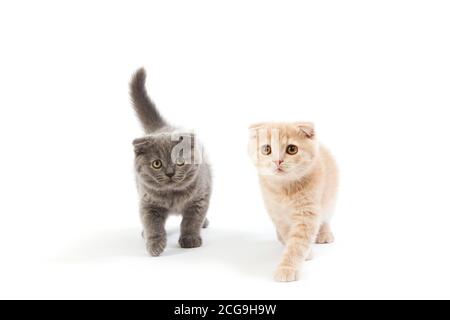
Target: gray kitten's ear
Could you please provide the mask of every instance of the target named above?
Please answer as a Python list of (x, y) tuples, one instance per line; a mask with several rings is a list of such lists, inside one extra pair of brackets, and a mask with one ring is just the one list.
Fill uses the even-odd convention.
[(139, 155), (145, 152), (145, 151), (150, 144), (151, 143), (149, 139), (147, 138), (138, 138), (133, 141), (134, 150), (136, 155)]
[(178, 135), (175, 135), (175, 138), (178, 139), (179, 142), (184, 141), (194, 141), (196, 137), (196, 134), (191, 132), (186, 132), (188, 133), (182, 133)]
[(183, 145), (183, 149), (184, 148), (188, 147), (193, 150), (196, 141), (196, 137), (195, 133), (189, 132), (184, 132), (182, 133), (176, 133), (171, 136), (172, 141), (176, 142), (181, 145)]
[(313, 123), (309, 122), (296, 122), (295, 125), (301, 135), (309, 139), (313, 139), (315, 136), (315, 128)]
[(196, 134), (191, 132), (178, 132), (171, 135), (171, 139), (175, 144), (171, 151), (171, 158), (173, 163), (177, 163), (176, 162), (181, 156), (185, 161), (186, 163), (191, 164), (196, 164), (202, 154), (201, 150), (201, 146), (199, 146), (196, 138)]
[(183, 143), (187, 143), (191, 146), (190, 147), (191, 150), (193, 156), (197, 150), (196, 151), (197, 143), (198, 141), (196, 140), (197, 138), (195, 133), (186, 133), (188, 134), (183, 134), (180, 139)]

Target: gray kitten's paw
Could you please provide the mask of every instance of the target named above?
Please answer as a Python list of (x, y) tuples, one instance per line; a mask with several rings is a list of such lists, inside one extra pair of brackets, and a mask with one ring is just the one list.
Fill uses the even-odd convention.
[(179, 240), (179, 243), (182, 248), (196, 248), (201, 246), (202, 244), (202, 238), (198, 235), (183, 235), (185, 236), (181, 236)]
[(151, 256), (155, 257), (160, 256), (166, 247), (167, 243), (167, 240), (164, 238), (162, 238), (157, 240), (151, 239), (153, 240), (147, 240), (147, 246), (146, 244), (147, 250), (147, 251)]

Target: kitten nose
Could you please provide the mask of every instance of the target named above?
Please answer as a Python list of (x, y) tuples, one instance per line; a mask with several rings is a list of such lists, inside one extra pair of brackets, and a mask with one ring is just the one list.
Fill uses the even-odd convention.
[(174, 170), (169, 170), (165, 172), (166, 176), (170, 178), (171, 178), (173, 177), (175, 173)]
[(278, 166), (279, 166), (285, 161), (283, 160), (278, 160), (273, 162)]

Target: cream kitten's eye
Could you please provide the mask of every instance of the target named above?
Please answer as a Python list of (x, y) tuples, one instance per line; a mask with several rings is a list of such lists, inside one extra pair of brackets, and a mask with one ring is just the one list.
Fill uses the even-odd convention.
[(270, 155), (272, 150), (271, 151), (271, 146), (269, 145), (263, 145), (265, 146), (261, 147), (261, 153), (264, 155)]
[(153, 165), (151, 166), (155, 169), (160, 169), (162, 167), (162, 163), (161, 160), (154, 160), (151, 165)]
[(186, 163), (185, 162), (183, 158), (178, 158), (176, 161), (176, 165), (181, 166), (182, 166)]
[(289, 145), (286, 150), (287, 153), (291, 155), (294, 155), (298, 153), (298, 147), (294, 145)]

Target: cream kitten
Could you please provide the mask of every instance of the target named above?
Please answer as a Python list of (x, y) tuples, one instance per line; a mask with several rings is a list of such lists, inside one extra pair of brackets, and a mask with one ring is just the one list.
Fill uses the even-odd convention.
[(330, 153), (317, 141), (313, 124), (309, 123), (260, 123), (250, 127), (251, 135), (249, 149), (250, 155), (257, 168), (265, 205), (276, 227), (279, 240), (285, 245), (285, 249), (282, 260), (275, 274), (275, 280), (283, 282), (294, 281), (298, 280), (299, 270), (302, 264), (312, 256), (311, 248), (314, 242), (323, 244), (333, 242), (334, 238), (329, 225), (336, 198), (338, 179), (337, 167)]

